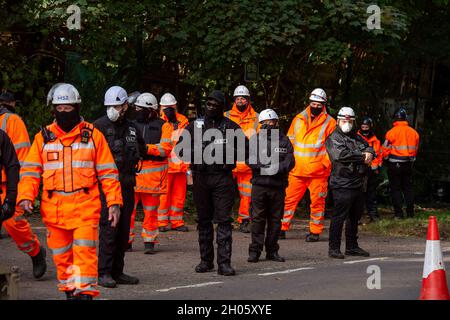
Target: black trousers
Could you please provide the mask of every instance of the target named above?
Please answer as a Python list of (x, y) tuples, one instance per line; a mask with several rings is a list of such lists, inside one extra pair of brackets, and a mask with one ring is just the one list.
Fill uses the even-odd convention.
[(216, 234), (217, 252), (217, 264), (231, 263), (232, 243), (232, 208), (234, 204), (234, 184), (231, 170), (230, 172), (215, 174), (204, 174), (194, 173), (193, 178), (193, 197), (197, 212), (198, 231), (199, 239), (198, 237), (201, 260), (208, 263), (213, 263), (214, 259), (214, 248), (213, 244), (214, 238), (214, 230), (213, 223), (217, 224)]
[(343, 226), (345, 221), (346, 228), (345, 230), (346, 244), (346, 249), (352, 249), (358, 247), (357, 237), (358, 231), (358, 222), (362, 215), (364, 208), (364, 193), (359, 189), (332, 189), (334, 204), (334, 208), (331, 219), (329, 235), (329, 249), (340, 249)]
[(376, 190), (379, 184), (379, 174), (376, 174), (373, 170), (369, 169), (369, 171), (367, 181), (367, 189), (365, 195), (365, 203), (367, 212), (370, 217), (379, 217), (377, 207), (377, 201)]
[[(280, 188), (280, 189), (256, 185), (253, 185), (251, 195), (251, 217), (252, 221), (251, 230), (251, 235), (252, 241), (249, 247), (249, 254), (256, 254), (259, 258), (265, 243), (266, 254), (272, 254), (278, 252), (279, 249), (278, 240), (281, 228), (281, 221), (283, 217), (284, 209), (285, 190)], [(267, 225), (267, 232), (265, 236), (266, 223)]]
[(412, 167), (412, 162), (401, 162), (396, 163), (392, 162), (388, 162), (387, 165), (388, 171), (388, 175), (390, 186), (392, 201), (394, 209), (395, 215), (398, 217), (403, 217), (403, 196), (406, 204), (406, 212), (409, 217), (412, 217), (414, 214), (414, 197), (413, 190)]
[(104, 194), (101, 192), (102, 209), (101, 213), (99, 235), (99, 250), (98, 269), (99, 275), (110, 274), (114, 277), (123, 274), (125, 253), (128, 247), (130, 227), (131, 215), (134, 208), (134, 190), (133, 186), (127, 186), (121, 185), (123, 201), (123, 206), (121, 209), (121, 214), (118, 225), (114, 228), (111, 227), (111, 223), (108, 219), (108, 210)]

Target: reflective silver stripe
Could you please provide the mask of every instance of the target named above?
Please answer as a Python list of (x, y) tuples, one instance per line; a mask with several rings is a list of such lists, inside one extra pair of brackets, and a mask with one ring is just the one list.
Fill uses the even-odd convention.
[(318, 148), (322, 147), (323, 143), (321, 143), (322, 140), (325, 133), (325, 131), (329, 122), (331, 121), (331, 117), (329, 116), (327, 116), (327, 118), (323, 124), (322, 124), (318, 137), (317, 142), (314, 144), (305, 144), (295, 141), (295, 146), (302, 148)]
[(139, 174), (144, 174), (156, 172), (160, 172), (165, 170), (168, 169), (168, 165), (166, 164), (164, 165), (159, 167), (153, 168), (144, 169), (139, 172)]
[(44, 145), (43, 150), (44, 151), (62, 151), (64, 146), (59, 143), (48, 143)]
[(92, 161), (72, 161), (72, 167), (77, 168), (94, 168), (94, 162)]
[(160, 144), (156, 144), (156, 146), (158, 150), (159, 151), (161, 156), (166, 156), (166, 154), (164, 150), (161, 146)]
[(242, 183), (238, 183), (238, 186), (245, 188), (252, 189), (252, 184)]
[(22, 167), (37, 167), (41, 168), (42, 166), (42, 164), (41, 163), (33, 162), (23, 162)]
[(161, 221), (168, 221), (169, 219), (169, 217), (167, 216), (158, 216), (158, 219), (156, 220)]
[(76, 239), (75, 239), (73, 242), (73, 245), (76, 246), (92, 247), (94, 248), (96, 247), (96, 243), (95, 240)]
[(241, 213), (237, 214), (241, 217), (248, 218), (248, 214)]
[(327, 196), (327, 192), (320, 192), (318, 193), (319, 197), (326, 197)]
[(225, 111), (225, 116), (226, 118), (230, 118), (230, 110), (226, 112)]
[(112, 179), (119, 180), (119, 176), (116, 174), (106, 174), (104, 175), (100, 175), (99, 174), (98, 179), (102, 181), (102, 180), (110, 178)]
[(160, 143), (170, 143), (173, 141), (169, 138), (162, 138), (160, 141)]
[(87, 142), (89, 143), (73, 143), (71, 146), (71, 147), (73, 150), (84, 149), (95, 149), (94, 143), (91, 141)]
[(287, 218), (284, 218), (280, 221), (283, 223), (289, 223), (291, 219)]
[(32, 177), (40, 178), (41, 174), (40, 176), (40, 173), (36, 172), (25, 172), (20, 174), (20, 178), (27, 177), (29, 176)]
[(53, 255), (57, 255), (66, 253), (67, 252), (72, 249), (73, 243), (68, 244), (67, 246), (55, 249), (51, 249), (50, 247), (50, 251), (51, 250)]
[(181, 216), (171, 216), (170, 220), (173, 221), (182, 221), (183, 219), (183, 217)]
[(5, 113), (5, 115), (2, 122), (0, 130), (1, 129), (3, 130), (6, 131), (6, 127), (8, 119), (9, 118), (11, 114), (9, 113)]
[(285, 212), (284, 210), (284, 215), (292, 215), (296, 212), (293, 210), (286, 210)]
[(145, 205), (142, 206), (144, 210), (148, 211), (152, 211), (157, 210), (159, 206), (158, 205), (154, 206), (143, 206)]
[(53, 191), (54, 194), (65, 196), (71, 196), (78, 193), (84, 192), (84, 190), (82, 189), (74, 191), (70, 192), (58, 191)]
[(21, 142), (23, 143), (14, 144), (14, 147), (16, 150), (27, 147), (29, 147), (32, 145), (28, 142)]
[(20, 250), (24, 253), (28, 253), (34, 250), (34, 248), (30, 248), (28, 249), (22, 249)]
[(254, 130), (256, 133), (259, 123), (258, 121), (259, 117), (259, 113), (256, 113), (256, 121), (254, 123)]
[(63, 167), (63, 163), (61, 162), (48, 162), (43, 164), (45, 165), (43, 166), (44, 170), (51, 170), (62, 169)]
[(296, 118), (296, 121), (294, 127), (294, 133), (293, 137), (294, 139), (300, 129), (301, 122), (300, 118)]
[[(79, 281), (80, 283), (95, 284), (97, 283), (97, 277), (93, 277), (75, 276), (71, 276), (72, 282)], [(79, 290), (83, 291), (87, 289), (79, 289)]]
[(319, 152), (304, 152), (294, 151), (294, 155), (296, 155), (302, 157), (315, 157), (320, 155), (324, 155), (326, 154), (326, 150), (323, 150)]
[(324, 216), (324, 212), (319, 212), (317, 213), (311, 213), (312, 216), (316, 218), (320, 218)]
[(323, 220), (310, 219), (312, 220), (310, 221), (314, 224), (319, 225), (323, 225)]
[[(85, 143), (74, 143), (71, 145), (66, 147), (70, 147), (73, 149), (71, 150), (88, 149), (93, 149), (95, 148), (93, 142), (89, 141), (91, 142)], [(63, 145), (59, 142), (55, 142), (57, 143), (51, 143), (45, 144), (43, 150), (46, 151), (61, 151), (64, 149), (64, 145)]]
[(171, 211), (178, 212), (183, 212), (184, 210), (182, 207), (181, 209), (173, 206), (171, 206), (170, 209)]
[(388, 140), (385, 140), (383, 144), (384, 147), (388, 147), (390, 145)]
[(158, 212), (158, 214), (166, 214), (168, 211), (168, 209), (159, 209)]
[(84, 288), (78, 288), (74, 291), (74, 295), (79, 295), (81, 293), (85, 292), (89, 292), (98, 291), (96, 287), (92, 286), (88, 286)]
[(117, 169), (117, 167), (115, 163), (106, 163), (104, 164), (97, 164), (96, 166), (96, 170), (98, 171), (108, 169)]
[(242, 191), (239, 191), (242, 196), (244, 196), (251, 197), (251, 193), (246, 192)]
[(157, 236), (158, 234), (158, 229), (154, 230), (155, 231), (150, 231), (143, 228), (142, 231), (145, 234), (151, 236)]
[(417, 148), (416, 146), (412, 146), (402, 145), (398, 146), (392, 145), (392, 148), (398, 150), (416, 150)]

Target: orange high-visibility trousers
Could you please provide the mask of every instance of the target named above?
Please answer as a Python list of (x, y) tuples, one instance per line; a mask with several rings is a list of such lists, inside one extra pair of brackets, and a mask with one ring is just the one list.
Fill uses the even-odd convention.
[(129, 243), (133, 243), (135, 235), (134, 229), (136, 210), (137, 204), (141, 201), (144, 213), (144, 218), (141, 235), (145, 243), (146, 242), (157, 242), (156, 239), (159, 233), (158, 228), (158, 208), (160, 204), (160, 198), (161, 194), (153, 194), (149, 193), (135, 192), (135, 207), (133, 211), (132, 216), (130, 231)]
[(325, 207), (325, 203), (328, 187), (328, 177), (300, 177), (292, 175), (289, 175), (289, 184), (286, 191), (284, 214), (282, 221), (282, 230), (285, 231), (289, 230), (291, 222), (299, 202), (302, 198), (307, 189), (309, 189), (311, 201), (310, 210), (310, 233), (316, 234), (320, 234), (323, 229)]
[(184, 206), (186, 197), (187, 183), (186, 172), (177, 172), (171, 173), (169, 172), (167, 176), (167, 194), (161, 194), (160, 205), (158, 211), (158, 227), (168, 226), (170, 220), (172, 230), (173, 229), (184, 225), (183, 214), (184, 216)]
[(238, 212), (238, 222), (242, 224), (242, 220), (251, 218), (249, 213), (250, 207), (251, 195), (252, 185), (250, 181), (252, 177), (252, 172), (233, 172), (233, 175), (237, 183), (240, 196), (240, 204)]
[(57, 271), (58, 287), (60, 291), (74, 291), (74, 295), (83, 294), (88, 294), (94, 296), (100, 295), (97, 289), (98, 267), (98, 262), (96, 250), (96, 243), (98, 239), (98, 225), (85, 225), (71, 230), (63, 229), (53, 225), (47, 225), (47, 243), (52, 252)]
[[(36, 235), (32, 232), (31, 227), (27, 220), (23, 216), (24, 211), (18, 206), (16, 206), (14, 216), (7, 220), (3, 222), (3, 226), (8, 233), (15, 242), (18, 248), (18, 249), (32, 257), (36, 256), (40, 250), (40, 243)], [(6, 196), (6, 187), (3, 183), (1, 187), (3, 191), (1, 195), (1, 202), (3, 203)]]

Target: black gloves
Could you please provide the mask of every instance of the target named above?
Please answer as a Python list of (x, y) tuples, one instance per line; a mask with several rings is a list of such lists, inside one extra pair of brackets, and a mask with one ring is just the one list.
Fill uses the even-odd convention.
[(0, 218), (0, 222), (7, 220), (13, 216), (15, 212), (15, 205), (11, 205), (6, 199), (5, 201), (1, 207)]

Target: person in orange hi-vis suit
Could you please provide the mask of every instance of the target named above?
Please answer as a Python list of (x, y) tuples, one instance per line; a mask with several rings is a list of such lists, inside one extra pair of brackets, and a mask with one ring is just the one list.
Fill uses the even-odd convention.
[(158, 116), (158, 104), (155, 96), (150, 93), (144, 93), (139, 96), (134, 104), (136, 119), (134, 122), (146, 145), (147, 149), (147, 154), (143, 156), (142, 166), (136, 177), (135, 198), (135, 208), (132, 215), (130, 233), (130, 251), (134, 237), (134, 223), (137, 204), (141, 201), (145, 217), (143, 222), (141, 235), (144, 241), (144, 254), (154, 254), (157, 241), (158, 231), (158, 210), (160, 203), (160, 195), (167, 193), (167, 186), (168, 158), (173, 148), (172, 139), (173, 127)]
[[(250, 94), (248, 89), (244, 85), (240, 85), (233, 91), (234, 103), (231, 110), (225, 112), (224, 116), (238, 124), (248, 138), (259, 131), (260, 125), (258, 121), (259, 114), (255, 111), (250, 103)], [(233, 176), (237, 183), (240, 196), (240, 204), (238, 212), (238, 221), (240, 225), (239, 230), (244, 233), (250, 233), (250, 205), (252, 185), (251, 183), (252, 173), (251, 169), (243, 162), (237, 162), (236, 168), (233, 171)]]
[[(160, 204), (158, 211), (158, 226), (160, 232), (165, 232), (171, 230), (186, 232), (190, 230), (184, 224), (183, 218), (187, 187), (187, 177), (188, 165), (180, 160), (172, 150), (168, 159), (169, 167), (167, 177), (167, 193), (161, 195)], [(182, 131), (189, 123), (188, 119), (177, 111), (177, 102), (174, 96), (170, 93), (166, 93), (160, 98), (161, 114), (161, 118), (173, 126), (172, 142), (175, 147), (177, 143), (180, 135)], [(171, 225), (169, 229), (169, 221)]]
[(294, 147), (295, 165), (289, 176), (289, 184), (286, 191), (284, 214), (280, 239), (284, 239), (289, 228), (298, 204), (307, 189), (309, 189), (311, 201), (310, 210), (309, 234), (305, 237), (307, 242), (315, 242), (319, 240), (319, 236), (323, 229), (325, 206), (328, 188), (328, 178), (331, 172), (331, 163), (328, 157), (325, 146), (325, 142), (328, 136), (332, 133), (336, 126), (336, 121), (326, 111), (326, 105), (327, 97), (324, 89), (316, 88), (312, 92), (309, 98), (310, 102), (308, 107), (294, 118), (287, 134)]
[(414, 211), (413, 174), (413, 164), (416, 159), (419, 147), (419, 133), (413, 128), (408, 125), (406, 108), (400, 107), (394, 112), (393, 128), (386, 133), (385, 140), (382, 147), (383, 151), (383, 158), (387, 160), (386, 162), (393, 206), (394, 210), (395, 218), (400, 219), (404, 219), (403, 210), (403, 197), (406, 204), (406, 212), (408, 217), (414, 217)]
[[(36, 235), (32, 232), (31, 227), (27, 220), (23, 216), (23, 211), (17, 205), (14, 216), (3, 223), (4, 228), (16, 243), (19, 250), (29, 255), (32, 260), (34, 278), (39, 279), (44, 275), (47, 269), (46, 258), (46, 249), (42, 247)], [(16, 101), (13, 92), (5, 92), (0, 95), (0, 129), (6, 132), (10, 138), (14, 146), (18, 158), (21, 166), (27, 155), (31, 145), (27, 129), (21, 117), (14, 113)], [(2, 175), (1, 188), (3, 191), (1, 195), (3, 201), (5, 196), (6, 184), (6, 174), (2, 168)]]
[(33, 143), (20, 171), (20, 179), (17, 204), (25, 211), (32, 212), (34, 199), (38, 196), (40, 183), (42, 178), (42, 196), (40, 206), (43, 221), (47, 228), (47, 243), (53, 254), (53, 259), (56, 266), (59, 290), (65, 292), (67, 300), (90, 300), (100, 293), (97, 289), (98, 263), (96, 248), (101, 207), (99, 184), (100, 182), (109, 208), (109, 219), (114, 228), (118, 223), (122, 201), (118, 172), (113, 157), (103, 134), (81, 118), (79, 114), (81, 99), (76, 88), (70, 84), (61, 84), (54, 90), (52, 102), (55, 122), (43, 128), (36, 135)]
[(377, 208), (376, 194), (376, 190), (379, 184), (379, 174), (381, 169), (382, 163), (382, 157), (381, 142), (376, 136), (373, 130), (373, 120), (369, 116), (365, 116), (362, 121), (358, 133), (373, 149), (376, 153), (376, 157), (372, 160), (371, 165), (368, 169), (367, 183), (367, 187), (365, 191), (365, 199), (367, 212), (371, 222), (378, 220), (379, 216)]

